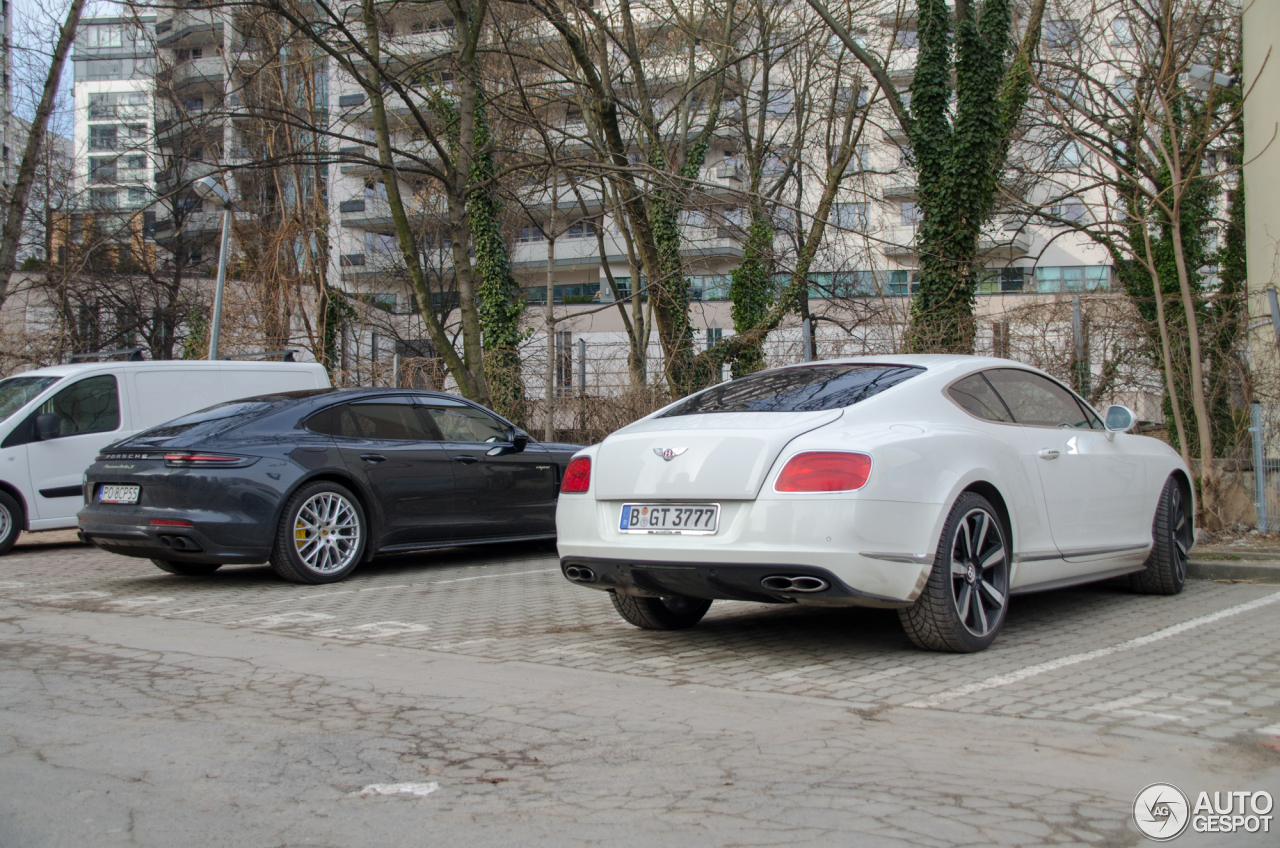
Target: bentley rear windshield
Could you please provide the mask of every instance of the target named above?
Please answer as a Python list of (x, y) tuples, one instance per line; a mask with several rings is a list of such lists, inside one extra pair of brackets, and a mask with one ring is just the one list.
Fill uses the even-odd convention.
[(829, 410), (851, 406), (923, 372), (925, 368), (901, 365), (860, 363), (848, 364), (815, 365), (759, 372), (724, 383), (680, 403), (663, 413), (661, 417), (727, 412), (789, 412)]

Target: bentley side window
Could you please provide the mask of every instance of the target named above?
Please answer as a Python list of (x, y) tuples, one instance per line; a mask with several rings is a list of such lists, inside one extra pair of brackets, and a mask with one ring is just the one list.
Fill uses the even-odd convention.
[(503, 423), (476, 409), (466, 406), (450, 406), (446, 408), (429, 407), (428, 412), (441, 432), (445, 440), (467, 442), (505, 442), (508, 438), (508, 429)]
[(974, 374), (955, 383), (949, 388), (948, 393), (955, 402), (968, 412), (978, 417), (993, 421), (1013, 423), (1013, 419), (1005, 405), (982, 374)]
[(1017, 423), (1032, 426), (1066, 427), (1091, 429), (1090, 423), (1074, 396), (1056, 383), (1039, 375), (1017, 369), (995, 369), (983, 372), (1012, 414)]

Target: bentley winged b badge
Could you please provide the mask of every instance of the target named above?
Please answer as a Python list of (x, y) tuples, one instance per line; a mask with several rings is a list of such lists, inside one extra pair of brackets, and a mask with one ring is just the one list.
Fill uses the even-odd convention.
[(688, 447), (681, 447), (677, 448), (654, 448), (654, 453), (662, 458), (666, 461), (670, 461), (674, 458), (681, 455), (687, 451)]

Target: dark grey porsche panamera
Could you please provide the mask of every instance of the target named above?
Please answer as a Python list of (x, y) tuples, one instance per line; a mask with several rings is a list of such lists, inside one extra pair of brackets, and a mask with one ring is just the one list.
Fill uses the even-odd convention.
[(580, 446), (539, 443), (491, 410), (449, 394), (411, 390), (326, 389), (255, 397), (214, 406), (129, 437), (106, 448), (87, 472), (79, 527), (85, 540), (107, 551), (150, 559), (162, 570), (181, 575), (209, 575), (223, 564), (269, 562), (280, 576), (297, 583), (336, 582), (373, 556), (458, 545), (555, 538), (555, 506), (565, 465)]

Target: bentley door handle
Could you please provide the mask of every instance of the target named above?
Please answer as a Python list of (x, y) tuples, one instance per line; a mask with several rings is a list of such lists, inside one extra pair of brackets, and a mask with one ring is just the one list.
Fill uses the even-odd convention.
[(387, 457), (377, 454), (361, 454), (360, 458), (370, 463), (375, 464), (385, 461)]
[(458, 461), (464, 464), (471, 464), (477, 462), (478, 458), (472, 455), (458, 455), (452, 458), (456, 461)]
[(1059, 450), (1049, 449), (1041, 449), (1037, 455), (1041, 458), (1047, 460), (1052, 460), (1058, 458), (1060, 454)]

